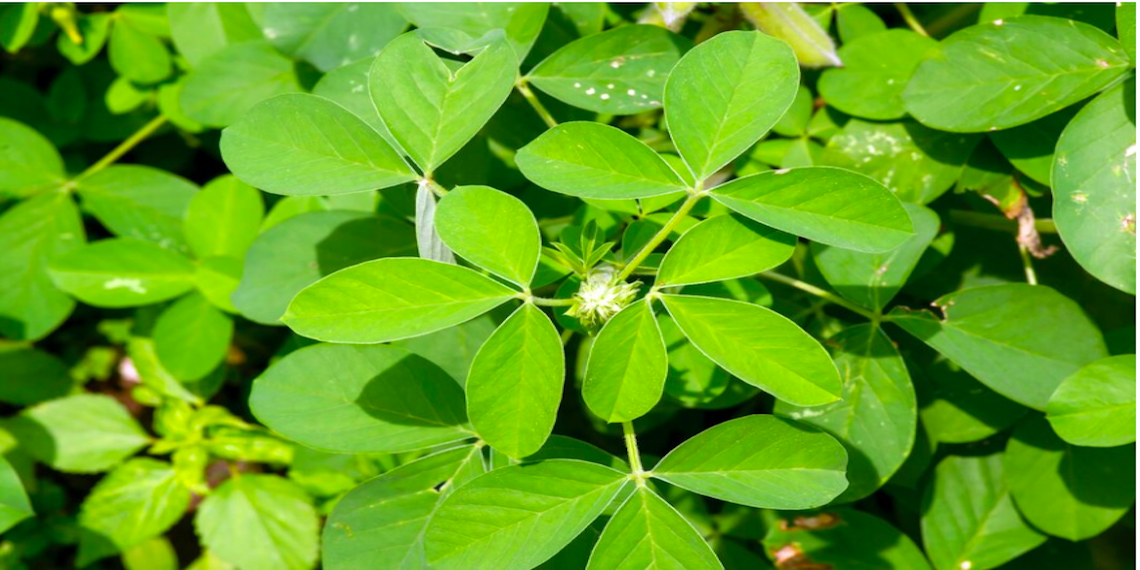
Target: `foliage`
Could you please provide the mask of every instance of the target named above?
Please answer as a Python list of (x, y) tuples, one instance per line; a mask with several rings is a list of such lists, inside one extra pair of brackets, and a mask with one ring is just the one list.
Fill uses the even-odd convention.
[(0, 567), (260, 568), (891, 568), (1130, 568), (1135, 492), (1135, 4), (1084, 4), (378, 4), (332, 3), (85, 5), (28, 3), (0, 5), (0, 534)]

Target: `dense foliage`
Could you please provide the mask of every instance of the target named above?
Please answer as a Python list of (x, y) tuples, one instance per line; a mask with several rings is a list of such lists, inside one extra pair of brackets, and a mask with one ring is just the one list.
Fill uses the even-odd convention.
[(1135, 4), (375, 4), (333, 3), (85, 5), (30, 3), (0, 5), (0, 321), (0, 567), (167, 569), (543, 568), (938, 569), (1133, 568), (1135, 479)]

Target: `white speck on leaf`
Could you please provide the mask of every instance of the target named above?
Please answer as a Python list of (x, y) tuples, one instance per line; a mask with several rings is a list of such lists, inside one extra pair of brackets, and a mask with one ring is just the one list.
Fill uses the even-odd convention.
[(600, 97), (603, 100), (607, 100), (611, 97), (609, 96), (611, 95), (603, 93), (605, 94), (601, 94)]
[(634, 96), (636, 95), (636, 91), (633, 89), (630, 89), (626, 91), (629, 96)]
[(147, 289), (143, 287), (140, 279), (134, 278), (114, 278), (104, 283), (103, 287), (105, 290), (126, 289), (139, 295), (147, 293)]
[(585, 91), (586, 95), (593, 95), (596, 93), (595, 89), (591, 87)]
[(1022, 89), (1022, 85), (1017, 85), (1014, 87), (1014, 91), (1019, 91)]
[(1002, 26), (1004, 23), (1003, 19), (996, 19), (998, 20), (994, 20), (993, 23), (996, 26)]
[(574, 84), (574, 88), (581, 88), (581, 83), (579, 82), (575, 82)]

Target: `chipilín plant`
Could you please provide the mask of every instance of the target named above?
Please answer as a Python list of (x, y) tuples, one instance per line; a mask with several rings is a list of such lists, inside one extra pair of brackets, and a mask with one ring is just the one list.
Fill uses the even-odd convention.
[(26, 2), (0, 11), (0, 350), (0, 566), (149, 569), (566, 568), (986, 569), (1131, 567), (1135, 491), (1135, 4), (1127, 4), (382, 4), (328, 3), (101, 5)]

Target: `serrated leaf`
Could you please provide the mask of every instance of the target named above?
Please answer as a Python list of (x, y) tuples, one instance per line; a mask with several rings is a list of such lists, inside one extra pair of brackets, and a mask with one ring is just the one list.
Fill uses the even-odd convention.
[(200, 505), (194, 520), (195, 529), (203, 545), (214, 555), (241, 568), (274, 568), (288, 570), (301, 570), (312, 567), (317, 562), (319, 520), (307, 494), (291, 481), (275, 475), (247, 474), (229, 479), (212, 492)]
[(649, 301), (640, 301), (625, 308), (605, 324), (590, 347), (582, 389), (583, 398), (591, 411), (609, 423), (631, 421), (648, 413), (661, 399), (669, 365), (666, 347)]
[(20, 448), (36, 459), (59, 471), (83, 473), (106, 471), (138, 451), (151, 440), (122, 405), (107, 395), (81, 394), (46, 402), (27, 408), (7, 422), (6, 427), (20, 443)]
[(784, 509), (807, 509), (826, 504), (840, 494), (848, 486), (844, 474), (847, 464), (847, 455), (842, 446), (830, 436), (787, 420), (767, 415), (750, 415), (721, 423), (690, 438), (669, 452), (652, 470), (652, 476), (687, 490), (718, 499), (757, 508)]
[(1046, 420), (1038, 415), (1022, 421), (1014, 430), (1004, 457), (1005, 479), (1018, 508), (1028, 521), (1041, 531), (1073, 541), (1085, 540), (1104, 532), (1129, 511), (1135, 502), (1135, 445), (1093, 448), (1068, 445), (1055, 434)]
[(541, 239), (538, 226), (529, 208), (520, 200), (510, 195), (487, 186), (461, 186), (452, 190), (440, 200), (435, 217), (435, 227), (443, 241), (458, 255), (480, 267), (523, 287), (529, 286), (536, 272), (541, 252)]
[(870, 253), (890, 251), (904, 243), (914, 233), (909, 217), (899, 201), (888, 189), (868, 177), (838, 168), (824, 167), (808, 167), (764, 172), (738, 179), (713, 189), (711, 195), (718, 201), (739, 213), (774, 228), (828, 245)]
[(892, 311), (891, 321), (937, 350), (995, 391), (1017, 402), (1035, 409), (1044, 409), (1051, 394), (1064, 379), (1084, 365), (1108, 355), (1100, 332), (1075, 302), (1048, 287), (1019, 284), (1005, 284), (973, 288), (947, 295), (935, 301), (945, 316), (941, 321), (929, 312)]
[(50, 262), (49, 275), (57, 287), (89, 305), (108, 308), (141, 306), (174, 298), (190, 290), (194, 285), (194, 265), (186, 257), (149, 242), (131, 238), (115, 238), (98, 241), (63, 253)]
[(476, 431), (482, 439), (497, 450), (513, 458), (525, 457), (539, 450), (550, 435), (561, 400), (565, 370), (562, 346), (558, 332), (548, 317), (533, 304), (527, 303), (518, 308), (487, 340), (474, 358), (467, 380), (467, 412)]
[(799, 83), (799, 68), (791, 48), (784, 42), (759, 32), (732, 31), (719, 34), (695, 47), (680, 60), (670, 75), (665, 88), (665, 115), (673, 142), (698, 181), (704, 180), (749, 148), (775, 124), (795, 99)]
[(299, 3), (277, 2), (266, 4), (259, 19), (260, 27), (266, 38), (284, 53), (310, 62), (322, 71), (326, 72), (359, 59), (374, 56), (388, 43), (405, 30), (408, 24), (391, 3)]
[(199, 259), (215, 256), (228, 256), (241, 258), (258, 235), (264, 214), (264, 206), (259, 192), (231, 175), (224, 175), (209, 182), (194, 196), (186, 210), (183, 228), (186, 240), (190, 248)]
[(528, 81), (546, 93), (568, 104), (599, 113), (632, 114), (660, 108), (666, 80), (671, 70), (691, 44), (687, 39), (661, 27), (635, 24), (620, 27), (584, 37), (564, 45), (536, 66), (527, 76)]
[(1046, 407), (1047, 417), (1054, 431), (1069, 444), (1090, 447), (1108, 447), (1124, 445), (1136, 441), (1136, 414), (1135, 410), (1136, 390), (1136, 355), (1120, 355), (1099, 360), (1084, 366), (1063, 381), (1051, 396)]
[(472, 437), (471, 432), (465, 428), (466, 418), (463, 406), (463, 392), (450, 376), (441, 369), (423, 358), (399, 348), (387, 346), (352, 346), (319, 344), (295, 351), (276, 362), (254, 381), (250, 399), (251, 409), (258, 419), (283, 435), (310, 447), (332, 452), (351, 453), (393, 453), (423, 449)]
[(1053, 215), (1057, 229), (1067, 249), (1086, 271), (1113, 287), (1132, 294), (1136, 292), (1136, 169), (1135, 81), (1130, 80), (1108, 90), (1084, 107), (1065, 128), (1057, 143), (1053, 163), (1052, 179), (1054, 196)]
[(444, 500), (428, 525), (425, 537), (426, 556), (429, 567), (445, 570), (453, 568), (471, 569), (532, 568), (552, 557), (584, 530), (618, 494), (627, 482), (626, 475), (608, 467), (576, 460), (551, 459), (532, 464), (514, 465), (494, 470), (467, 483)]
[(928, 208), (914, 204), (904, 203), (904, 207), (910, 218), (914, 233), (909, 239), (896, 249), (885, 253), (869, 254), (813, 243), (811, 247), (813, 258), (820, 271), (831, 286), (842, 295), (860, 305), (877, 312), (883, 310), (906, 283), (912, 272), (940, 229), (939, 216)]
[(468, 268), (417, 258), (386, 258), (363, 263), (338, 271), (302, 289), (293, 299), (281, 320), (298, 334), (327, 342), (356, 343), (369, 344), (411, 338), (460, 324), (484, 313), (514, 297), (516, 292)]
[(844, 67), (825, 70), (819, 81), (820, 95), (831, 105), (842, 112), (859, 117), (876, 120), (898, 119), (906, 115), (902, 94), (913, 72), (923, 60), (938, 52), (938, 41), (905, 29), (893, 29), (861, 37), (842, 46), (838, 53)]
[(452, 71), (415, 33), (407, 33), (391, 42), (374, 62), (369, 75), (369, 88), (374, 105), (394, 138), (421, 170), (429, 175), (463, 147), (490, 119), (510, 94), (518, 74), (517, 65), (509, 47), (503, 43), (492, 44), (456, 71)]
[(1002, 453), (995, 453), (990, 455), (966, 457), (948, 456), (939, 463), (924, 494), (921, 527), (923, 545), (932, 564), (937, 570), (961, 570), (965, 568), (985, 570), (999, 566), (1041, 545), (1046, 537), (1028, 525), (1018, 512), (1003, 480)]
[(655, 492), (645, 487), (639, 487), (610, 519), (594, 547), (586, 570), (622, 568), (674, 568), (690, 570), (724, 568), (706, 541), (686, 518)]
[(926, 60), (919, 66), (903, 94), (907, 111), (926, 126), (954, 132), (983, 132), (1008, 128), (1033, 121), (1079, 101), (1109, 85), (1130, 67), (1128, 56), (1114, 39), (1092, 26), (1077, 21), (1037, 16), (1023, 16), (1007, 20), (1000, 19), (965, 28), (943, 40), (939, 54)]
[(801, 405), (819, 405), (837, 400), (843, 390), (834, 364), (819, 343), (791, 321), (769, 309), (751, 303), (707, 297), (680, 295), (663, 295), (662, 299), (670, 314), (688, 339), (708, 357), (737, 377), (772, 394), (782, 400)]
[(899, 468), (910, 453), (914, 441), (917, 421), (917, 405), (914, 391), (903, 359), (888, 337), (877, 326), (866, 324), (852, 327), (828, 339), (827, 343), (834, 347), (833, 356), (843, 378), (843, 399), (825, 406), (801, 408), (778, 401), (773, 412), (824, 430), (842, 443), (848, 451), (849, 461), (847, 475), (850, 486), (836, 501), (849, 502), (868, 496), (884, 484)]
[(268, 192), (289, 195), (333, 195), (367, 191), (411, 181), (416, 175), (398, 153), (375, 131), (349, 111), (323, 98), (305, 94), (285, 94), (259, 103), (235, 123), (223, 131), (220, 147), (227, 166), (242, 181)]
[(182, 223), (189, 205), (199, 191), (196, 185), (183, 178), (155, 168), (133, 165), (113, 165), (77, 182), (77, 188), (84, 209), (91, 213), (116, 236), (146, 240), (175, 251), (186, 251)]
[(294, 93), (302, 91), (301, 85), (294, 69), (294, 62), (278, 52), (266, 40), (255, 40), (228, 45), (200, 61), (188, 76), (180, 97), (181, 109), (195, 121), (214, 127), (224, 127), (235, 123), (260, 102), (283, 93)]
[(794, 249), (795, 237), (734, 214), (728, 214), (709, 218), (686, 231), (667, 252), (660, 265), (655, 283), (657, 287), (668, 287), (726, 280), (753, 275), (780, 265), (790, 258)]

